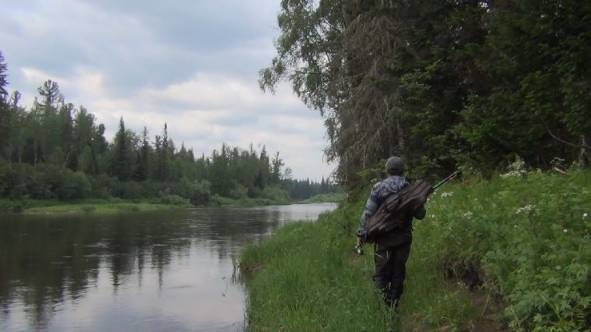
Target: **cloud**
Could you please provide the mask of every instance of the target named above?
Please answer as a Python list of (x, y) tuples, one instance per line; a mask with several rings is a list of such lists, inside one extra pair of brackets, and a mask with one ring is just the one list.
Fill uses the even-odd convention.
[(57, 81), (67, 101), (87, 107), (107, 128), (107, 135), (112, 135), (122, 115), (127, 126), (137, 131), (147, 126), (151, 135), (160, 134), (165, 121), (175, 142), (194, 148), (196, 153), (209, 153), (224, 142), (246, 148), (252, 142), (255, 146), (265, 144), (270, 152), (280, 151), (287, 165), (292, 168), (296, 177), (317, 179), (329, 175), (332, 167), (324, 162), (322, 151), (326, 145), (322, 118), (318, 113), (307, 109), (293, 94), (287, 85), (280, 86), (275, 95), (265, 94), (257, 87), (257, 71), (269, 63), (274, 52), (272, 42), (277, 32), (275, 26), (278, 3), (273, 0), (242, 1), (236, 0), (205, 1), (114, 1), (47, 0), (10, 2), (0, 5), (5, 17), (0, 23), (0, 45), (9, 67), (10, 88), (23, 92), (25, 104), (30, 105), (39, 86), (47, 79)]

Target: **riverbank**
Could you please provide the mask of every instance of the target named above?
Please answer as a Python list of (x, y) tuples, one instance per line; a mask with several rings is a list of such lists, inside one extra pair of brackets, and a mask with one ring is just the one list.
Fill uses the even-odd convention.
[(192, 206), (188, 203), (184, 202), (166, 202), (144, 201), (131, 201), (118, 199), (106, 200), (83, 200), (72, 202), (64, 202), (49, 200), (12, 200), (0, 199), (0, 212), (18, 213), (28, 215), (41, 215), (84, 214), (110, 214), (171, 209), (186, 208)]
[(263, 198), (251, 198), (245, 197), (237, 199), (226, 197), (218, 196), (214, 196), (210, 205), (208, 206), (229, 207), (239, 207), (241, 208), (274, 205), (286, 205), (296, 203), (290, 199), (284, 198), (277, 199)]
[(337, 331), (384, 331), (392, 328), (403, 331), (441, 330), (516, 331), (542, 330), (569, 331), (584, 330), (591, 318), (591, 248), (588, 244), (591, 237), (591, 172), (576, 173), (566, 176), (531, 172), (524, 175), (511, 174), (488, 181), (471, 179), (471, 183), (446, 186), (432, 196), (427, 207), (429, 217), (415, 224), (413, 249), (407, 267), (407, 281), (399, 315), (394, 315), (383, 306), (371, 283), (373, 268), (371, 248), (366, 247), (366, 255), (359, 257), (352, 252), (355, 226), (367, 191), (334, 212), (320, 217), (317, 223), (286, 225), (270, 238), (247, 248), (241, 258), (241, 266), (249, 293), (247, 313), (249, 328), (253, 331), (297, 331), (314, 330)]
[(91, 199), (68, 202), (53, 200), (16, 200), (0, 199), (0, 212), (19, 213), (29, 215), (51, 215), (74, 214), (110, 214), (184, 208), (197, 207), (223, 207), (242, 208), (275, 205), (304, 204), (308, 204), (322, 202), (331, 202), (334, 200), (309, 200), (301, 202), (283, 199), (255, 198), (247, 198), (235, 199), (218, 196), (214, 196), (209, 205), (201, 205), (197, 206), (193, 205), (187, 200), (174, 196), (156, 199), (137, 201), (138, 200), (108, 199)]
[(319, 203), (338, 203), (345, 200), (346, 196), (347, 195), (343, 192), (339, 192), (335, 193), (331, 193), (321, 194), (315, 195), (307, 199), (297, 202), (302, 204)]

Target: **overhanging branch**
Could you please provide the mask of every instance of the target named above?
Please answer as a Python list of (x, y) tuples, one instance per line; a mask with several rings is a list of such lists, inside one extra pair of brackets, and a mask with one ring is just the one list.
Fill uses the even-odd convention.
[(545, 127), (547, 132), (551, 137), (557, 141), (570, 146), (578, 148), (582, 148), (591, 149), (591, 146), (584, 144), (579, 144), (570, 142), (559, 137), (553, 133), (552, 132), (546, 124), (545, 123)]

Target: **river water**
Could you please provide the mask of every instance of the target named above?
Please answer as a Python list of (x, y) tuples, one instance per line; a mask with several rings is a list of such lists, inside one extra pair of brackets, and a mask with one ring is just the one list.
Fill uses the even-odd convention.
[(209, 208), (99, 216), (94, 215), (58, 217), (10, 215), (0, 215), (0, 331), (244, 331), (245, 291), (236, 266), (241, 249), (247, 244), (265, 237), (283, 224), (299, 220), (315, 220), (320, 213), (334, 209), (337, 205), (329, 203), (248, 208)]

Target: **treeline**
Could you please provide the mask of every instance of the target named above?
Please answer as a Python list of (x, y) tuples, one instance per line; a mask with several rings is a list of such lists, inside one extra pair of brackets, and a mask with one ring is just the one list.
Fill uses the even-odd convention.
[(209, 156), (202, 155), (198, 157), (181, 143), (180, 149), (169, 136), (166, 123), (160, 134), (150, 137), (145, 127), (140, 135), (127, 128), (121, 118), (118, 130), (111, 143), (105, 139), (105, 125), (97, 123), (95, 116), (82, 106), (78, 107), (65, 101), (56, 82), (48, 80), (38, 89), (39, 95), (30, 109), (20, 106), (20, 92), (7, 93), (6, 64), (0, 52), (0, 197), (19, 199), (23, 198), (72, 200), (87, 198), (107, 198), (116, 197), (128, 199), (157, 198), (166, 203), (181, 203), (189, 201), (194, 204), (208, 204), (216, 196), (236, 199), (251, 198), (263, 198), (271, 202), (287, 202), (337, 190), (335, 185), (324, 179), (319, 182), (291, 179), (291, 170), (285, 167), (278, 151), (271, 157), (264, 146), (258, 151), (251, 146), (246, 150), (224, 144)]
[(260, 82), (263, 89), (273, 89), (280, 79), (289, 78), (297, 94), (310, 106), (319, 110), (324, 116), (331, 144), (327, 157), (339, 161), (338, 178), (352, 187), (360, 179), (359, 171), (377, 165), (389, 155), (396, 154), (406, 157), (417, 176), (444, 174), (459, 166), (476, 169), (485, 173), (497, 170), (520, 157), (529, 167), (549, 169), (554, 163), (588, 165), (591, 138), (591, 2), (570, 0), (445, 1), (357, 0), (283, 0), (278, 22), (281, 32), (276, 44), (277, 54), (270, 67), (261, 71)]

